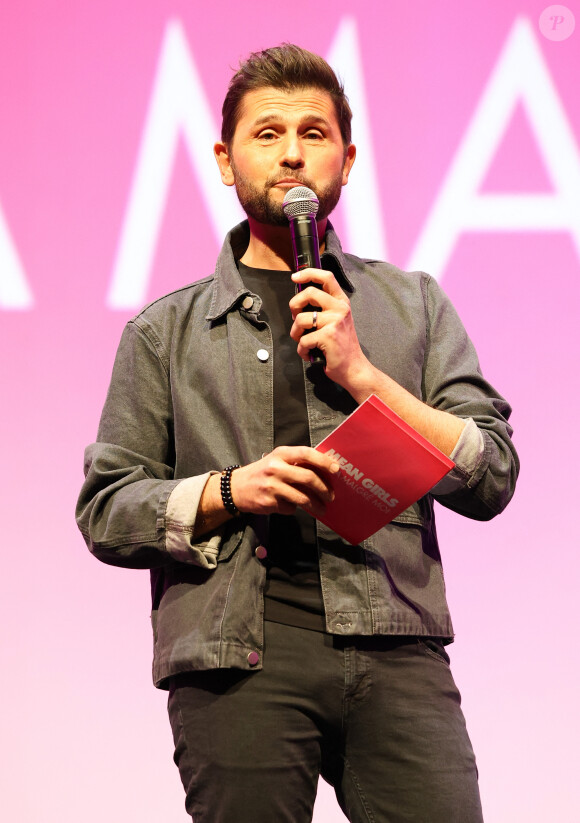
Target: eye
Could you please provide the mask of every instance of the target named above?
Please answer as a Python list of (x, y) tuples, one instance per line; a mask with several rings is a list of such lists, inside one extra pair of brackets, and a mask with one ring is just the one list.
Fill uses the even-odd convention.
[(258, 135), (258, 139), (268, 142), (273, 140), (277, 138), (276, 132), (270, 129), (261, 131)]
[(321, 140), (323, 139), (323, 135), (319, 130), (315, 129), (311, 129), (306, 132), (305, 137), (310, 140)]

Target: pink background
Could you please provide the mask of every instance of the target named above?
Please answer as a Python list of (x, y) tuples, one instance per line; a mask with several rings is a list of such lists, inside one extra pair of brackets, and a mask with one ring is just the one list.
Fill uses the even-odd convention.
[[(259, 5), (224, 0), (218, 7), (183, 0), (142, 2), (23, 0), (0, 9), (0, 324), (2, 593), (0, 597), (2, 667), (0, 801), (5, 821), (74, 823), (186, 821), (163, 695), (150, 685), (149, 575), (105, 567), (90, 557), (73, 522), (73, 508), (82, 477), (82, 448), (94, 438), (119, 335), (126, 320), (146, 301), (211, 272), (218, 248), (216, 224), (200, 176), (207, 171), (223, 221), (235, 207), (234, 194), (221, 186), (211, 153), (212, 135), (179, 142), (160, 207), (159, 233), (136, 232), (142, 246), (152, 237), (152, 259), (144, 295), (123, 309), (111, 307), (111, 289), (164, 38), (176, 32), (194, 64), (215, 125), (232, 66), (251, 50), (291, 40), (329, 57), (340, 30), (348, 34), (343, 76), (359, 67), (362, 93), (347, 86), (360, 113), (357, 126), (366, 146), (352, 172), (362, 187), (358, 209), (374, 227), (367, 242), (340, 206), (335, 221), (349, 250), (365, 253), (383, 237), (391, 261), (405, 268), (415, 263), (419, 241), (435, 226), (421, 265), (440, 277), (478, 348), (485, 373), (514, 406), (513, 422), (523, 466), (516, 498), (499, 520), (481, 524), (438, 511), (449, 598), (458, 638), (450, 651), (479, 765), (487, 823), (576, 823), (580, 818), (578, 791), (578, 616), (579, 548), (575, 520), (578, 503), (578, 323), (580, 303), (580, 6), (571, 4), (579, 25), (571, 38), (555, 43), (542, 35), (537, 22), (545, 4), (521, 0), (494, 2), (367, 2), (357, 11), (344, 0)], [(435, 217), (449, 190), (449, 176), (465, 149), (469, 162), (455, 180), (466, 186), (479, 158), (485, 173), (467, 196), (484, 215), (469, 223), (467, 204), (457, 198), (446, 219), (460, 224), (445, 254)], [(328, 788), (322, 784), (314, 821), (330, 823), (344, 819)], [(493, 108), (507, 94), (503, 121)], [(501, 60), (508, 43), (515, 70)], [(7, 236), (16, 251), (21, 273), (8, 249)], [(481, 103), (490, 87), (494, 93), (488, 109)], [(202, 109), (188, 107), (193, 123)], [(362, 133), (368, 115), (370, 140)]]

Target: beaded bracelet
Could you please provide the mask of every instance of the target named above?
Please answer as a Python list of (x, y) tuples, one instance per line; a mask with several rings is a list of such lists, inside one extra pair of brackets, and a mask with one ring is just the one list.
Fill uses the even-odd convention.
[(222, 471), (220, 479), (220, 488), (222, 501), (225, 508), (228, 512), (234, 516), (238, 515), (239, 511), (234, 503), (231, 490), (231, 475), (234, 470), (241, 466), (237, 464), (229, 466)]

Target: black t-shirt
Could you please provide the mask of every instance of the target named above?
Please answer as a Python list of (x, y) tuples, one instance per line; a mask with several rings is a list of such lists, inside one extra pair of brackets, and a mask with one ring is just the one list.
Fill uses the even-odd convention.
[[(325, 629), (316, 539), (315, 520), (300, 508), (294, 516), (270, 515), (267, 548), (267, 579), (265, 591), (265, 618), (272, 621), (317, 630)], [(245, 286), (263, 300), (258, 320), (268, 323), (273, 341), (274, 445), (311, 445), (306, 405), (303, 361), (296, 352), (296, 344), (289, 335), (293, 319), (288, 304), (296, 289), (288, 271), (275, 271), (251, 268), (240, 262), (238, 267)]]

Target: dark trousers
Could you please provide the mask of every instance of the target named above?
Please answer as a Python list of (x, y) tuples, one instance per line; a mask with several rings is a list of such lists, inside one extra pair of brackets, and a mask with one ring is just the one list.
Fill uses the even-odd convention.
[(195, 823), (307, 823), (311, 820), (319, 773), (334, 787), (339, 804), (351, 823), (482, 823), (475, 760), (460, 706), (460, 695), (454, 683), (444, 649), (430, 640), (383, 638), (334, 638), (322, 633), (265, 622), (264, 670), (251, 673), (227, 670), (182, 675), (173, 679), (168, 704), (175, 744), (175, 757), (186, 792), (186, 808)]

